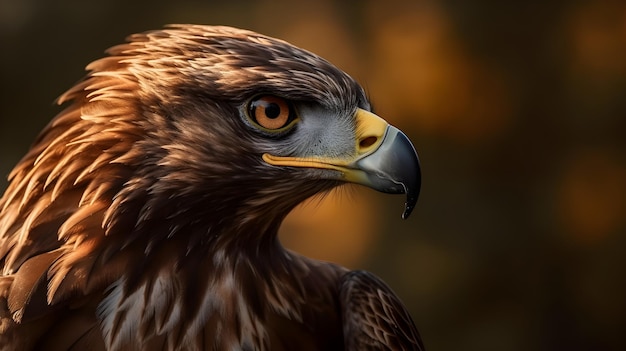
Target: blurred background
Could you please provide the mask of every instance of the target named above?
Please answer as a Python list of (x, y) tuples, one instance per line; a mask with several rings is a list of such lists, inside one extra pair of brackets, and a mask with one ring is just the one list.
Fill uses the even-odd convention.
[(577, 1), (509, 2), (493, 0), (462, 1), (260, 1), (0, 0), (0, 191), (6, 187), (6, 177), (38, 133), (60, 109), (52, 101), (84, 75), (83, 67), (131, 33), (157, 28), (167, 23), (223, 24), (247, 28), (290, 41), (330, 60), (360, 81), (369, 92), (377, 113), (407, 133), (421, 156), (423, 171), (423, 194), (410, 220), (400, 220), (404, 197), (381, 194), (355, 186), (345, 187), (325, 198), (312, 200), (291, 214), (282, 229), (282, 240), (296, 251), (353, 268), (371, 270), (389, 283), (409, 308), (429, 350), (626, 350), (626, 4), (621, 0)]

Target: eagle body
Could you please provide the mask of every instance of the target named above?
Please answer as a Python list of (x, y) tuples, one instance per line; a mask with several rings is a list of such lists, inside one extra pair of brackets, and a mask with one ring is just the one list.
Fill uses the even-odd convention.
[(290, 210), (305, 199), (351, 181), (383, 192), (408, 194), (404, 217), (410, 213), (419, 195), (419, 159), (405, 135), (373, 114), (365, 92), (352, 78), (318, 56), (279, 40), (249, 31), (226, 27), (190, 25), (176, 25), (130, 37), (127, 43), (108, 49), (108, 56), (89, 64), (87, 76), (58, 99), (66, 108), (50, 122), (9, 176), (10, 184), (0, 202), (0, 350), (422, 350), (422, 343), (409, 313), (389, 287), (372, 274), (306, 258), (283, 248), (277, 238), (278, 227)]

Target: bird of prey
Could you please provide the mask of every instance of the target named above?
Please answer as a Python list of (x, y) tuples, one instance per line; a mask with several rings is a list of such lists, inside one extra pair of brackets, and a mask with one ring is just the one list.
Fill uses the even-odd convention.
[(109, 49), (106, 57), (87, 65), (88, 75), (57, 100), (66, 106), (43, 131), (9, 176), (10, 183), (0, 202), (0, 350), (422, 350), (422, 342), (408, 311), (388, 286), (373, 274), (303, 257), (282, 247), (277, 238), (278, 227), (293, 207), (308, 198), (350, 181), (387, 193), (406, 193), (405, 218), (417, 202), (421, 178), (418, 157), (406, 135), (373, 113), (365, 92), (352, 78), (322, 58), (280, 40), (249, 31), (220, 26), (174, 25), (158, 30), (130, 36), (127, 42)]

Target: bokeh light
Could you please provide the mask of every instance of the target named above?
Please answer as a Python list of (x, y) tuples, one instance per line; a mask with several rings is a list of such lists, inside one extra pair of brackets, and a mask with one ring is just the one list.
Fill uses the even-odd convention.
[(175, 1), (144, 1), (0, 0), (0, 190), (6, 188), (5, 178), (39, 132), (59, 110), (51, 102), (84, 75), (83, 67), (129, 34), (173, 23), (223, 24), (247, 28), (284, 39), (323, 56), (357, 78), (370, 94), (376, 112), (407, 133), (420, 153), (424, 175), (423, 194), (411, 219), (400, 220), (403, 199), (352, 186), (310, 201), (289, 216), (280, 232), (286, 246), (310, 256), (376, 272), (394, 288), (410, 309), (429, 350), (626, 350), (626, 137), (626, 3), (617, 0), (532, 2), (403, 0), (377, 1)]

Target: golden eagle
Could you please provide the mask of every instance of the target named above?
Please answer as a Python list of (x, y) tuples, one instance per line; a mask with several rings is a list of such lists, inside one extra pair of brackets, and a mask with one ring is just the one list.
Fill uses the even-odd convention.
[(0, 350), (422, 350), (421, 339), (407, 310), (386, 284), (370, 273), (309, 259), (284, 249), (276, 238), (279, 225), (292, 208), (307, 198), (348, 182), (362, 184), (383, 192), (408, 194), (404, 215), (408, 216), (417, 201), (421, 178), (418, 158), (407, 136), (374, 114), (363, 90), (351, 77), (316, 55), (276, 39), (245, 30), (217, 26), (175, 25), (158, 30), (130, 36), (127, 43), (108, 49), (108, 56), (88, 65), (89, 75), (58, 99), (68, 106), (51, 121), (10, 175), (10, 184), (0, 202)]

